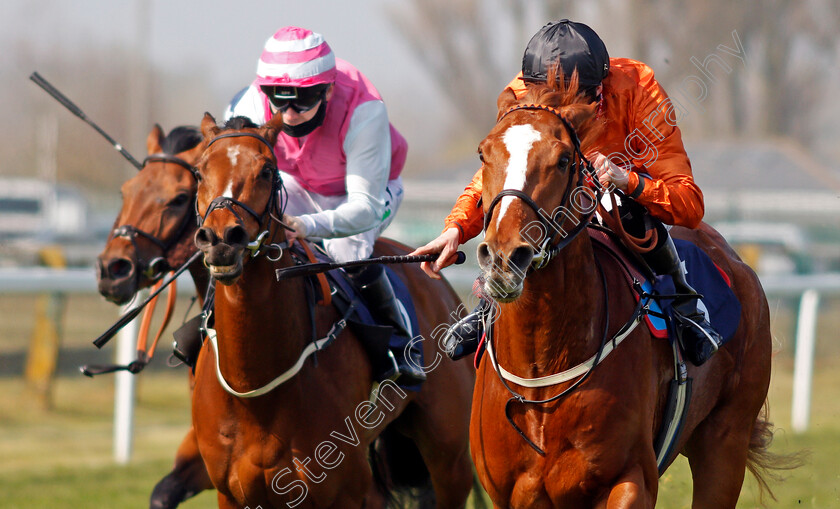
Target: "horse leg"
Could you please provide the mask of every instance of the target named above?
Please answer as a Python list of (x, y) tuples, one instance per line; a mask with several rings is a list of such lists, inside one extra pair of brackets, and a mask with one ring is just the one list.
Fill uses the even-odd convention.
[(685, 451), (691, 469), (693, 481), (693, 509), (718, 509), (735, 508), (744, 479), (751, 428), (741, 432), (729, 424), (734, 421), (718, 415), (706, 420), (694, 431)]
[(618, 480), (614, 486), (610, 489), (607, 499), (595, 505), (596, 509), (653, 509), (655, 498), (658, 487), (657, 482), (647, 483), (642, 465), (637, 464), (622, 476)]
[(464, 508), (473, 483), (472, 463), (466, 438), (467, 431), (458, 429), (459, 425), (453, 425), (453, 421), (460, 422), (455, 416), (457, 411), (449, 411), (444, 404), (439, 404), (439, 408), (431, 408), (424, 405), (421, 410), (416, 399), (395, 422), (396, 428), (413, 442), (428, 472), (435, 498), (436, 507), (440, 509)]
[(150, 509), (173, 509), (185, 500), (192, 497), (201, 491), (214, 488), (202, 459), (199, 453), (194, 428), (191, 427), (178, 449), (172, 471), (157, 483), (150, 498)]

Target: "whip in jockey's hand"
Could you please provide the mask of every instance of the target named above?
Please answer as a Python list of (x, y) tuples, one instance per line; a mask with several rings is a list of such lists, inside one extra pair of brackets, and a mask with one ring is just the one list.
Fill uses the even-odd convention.
[(408, 256), (441, 253), (435, 262), (422, 262), (421, 267), (427, 275), (435, 279), (441, 279), (439, 271), (455, 262), (459, 244), (459, 230), (456, 228), (449, 228), (443, 232), (440, 236), (426, 245), (419, 248), (408, 255)]

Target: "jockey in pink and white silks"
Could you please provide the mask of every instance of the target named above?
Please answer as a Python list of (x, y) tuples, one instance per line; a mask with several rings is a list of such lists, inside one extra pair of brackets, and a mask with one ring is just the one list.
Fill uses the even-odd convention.
[[(274, 147), (279, 170), (288, 195), (285, 220), (296, 230), (287, 234), (288, 238), (321, 238), (326, 251), (338, 262), (367, 258), (371, 255), (375, 241), (392, 220), (403, 198), (403, 188), (400, 175), (406, 159), (407, 142), (390, 123), (385, 105), (376, 89), (362, 73), (349, 63), (336, 57), (322, 35), (299, 27), (283, 27), (267, 40), (258, 63), (256, 80), (232, 101), (225, 114), (225, 119), (243, 115), (259, 126), (278, 114), (283, 115), (284, 126)], [(407, 318), (396, 298), (382, 265), (376, 264), (347, 272), (377, 318), (394, 327), (399, 336), (411, 336)], [(399, 348), (391, 348), (385, 359), (372, 359), (376, 379), (390, 378), (405, 386), (425, 380), (417, 350), (407, 357)]]

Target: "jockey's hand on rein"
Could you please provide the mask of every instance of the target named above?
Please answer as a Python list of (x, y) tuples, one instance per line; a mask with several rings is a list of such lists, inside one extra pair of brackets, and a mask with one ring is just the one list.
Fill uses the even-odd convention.
[(628, 191), (629, 175), (627, 171), (621, 167), (613, 163), (605, 156), (601, 152), (594, 151), (587, 155), (597, 172), (601, 185), (607, 187), (611, 184), (616, 188), (626, 193)]
[(295, 230), (293, 231), (286, 231), (286, 237), (290, 246), (294, 244), (295, 239), (300, 238), (306, 238), (307, 234), (307, 229), (305, 224), (299, 217), (287, 215), (284, 219), (287, 224)]

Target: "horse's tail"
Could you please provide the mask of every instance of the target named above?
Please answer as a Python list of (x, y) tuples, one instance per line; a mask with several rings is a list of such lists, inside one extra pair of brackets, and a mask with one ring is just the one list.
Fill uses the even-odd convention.
[(435, 499), (429, 472), (417, 447), (412, 440), (399, 433), (389, 426), (385, 429), (371, 448), (371, 456), (373, 465), (374, 481), (379, 489), (389, 500), (391, 507), (416, 507), (420, 509), (435, 507)]
[(774, 435), (774, 426), (768, 419), (768, 402), (765, 400), (765, 404), (757, 418), (752, 432), (747, 455), (747, 468), (755, 478), (759, 487), (759, 502), (763, 505), (764, 495), (768, 495), (775, 501), (775, 496), (767, 481), (782, 482), (785, 478), (782, 472), (795, 469), (803, 465), (807, 457), (807, 451), (800, 451), (788, 454), (779, 454), (769, 451)]

